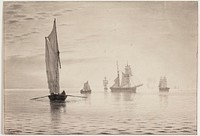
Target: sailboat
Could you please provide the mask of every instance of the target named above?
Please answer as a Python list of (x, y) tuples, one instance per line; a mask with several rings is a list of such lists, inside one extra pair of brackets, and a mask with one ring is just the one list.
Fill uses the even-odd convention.
[(54, 19), (53, 29), (52, 30), (50, 34), (46, 37), (45, 38), (45, 54), (46, 70), (48, 85), (50, 95), (48, 95), (49, 98), (51, 102), (58, 101), (65, 101), (65, 100), (67, 97), (64, 90), (61, 94), (60, 92), (59, 79), (59, 69), (61, 68), (61, 64), (59, 54), (60, 54), (58, 46), (57, 36), (56, 25), (56, 19)]
[(108, 86), (108, 79), (107, 81), (106, 76), (103, 81), (104, 89), (104, 90), (108, 90), (107, 84)]
[(89, 85), (88, 81), (85, 83), (84, 84), (83, 90), (82, 88), (80, 92), (83, 93), (91, 93), (91, 89)]
[(159, 91), (162, 92), (169, 92), (169, 89), (171, 88), (167, 87), (167, 80), (165, 76), (163, 77), (161, 77), (159, 83)]
[(119, 73), (118, 62), (117, 64), (117, 77), (114, 81), (114, 83), (112, 87), (110, 87), (112, 93), (113, 92), (129, 92), (136, 93), (137, 86), (138, 87), (139, 87), (143, 85), (144, 84), (140, 84), (136, 85), (131, 84), (131, 81), (132, 73), (130, 65), (127, 64), (127, 66), (125, 66), (125, 74), (123, 71), (122, 74), (121, 84), (120, 85), (120, 80)]

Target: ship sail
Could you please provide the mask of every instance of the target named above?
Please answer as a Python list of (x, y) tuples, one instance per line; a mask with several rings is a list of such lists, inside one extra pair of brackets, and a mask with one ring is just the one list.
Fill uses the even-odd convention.
[(108, 79), (107, 81), (106, 76), (104, 80), (103, 79), (103, 84), (106, 89), (107, 87), (108, 83)]
[(54, 23), (53, 28), (51, 32), (48, 37), (45, 37), (45, 53), (46, 71), (48, 83), (48, 87), (50, 92), (50, 94), (55, 93), (59, 93), (60, 89), (59, 82), (59, 66), (61, 69), (61, 66), (59, 54), (58, 43), (57, 39), (56, 24), (56, 20), (54, 20)]
[(161, 76), (159, 83), (159, 87), (162, 87), (162, 82), (163, 78)]
[(167, 78), (164, 76), (165, 77), (161, 77), (159, 83), (159, 91), (162, 92), (169, 92), (169, 89), (171, 88), (167, 87)]
[(122, 72), (122, 78), (121, 83), (121, 87), (130, 87), (131, 86), (130, 79), (129, 75)]
[(125, 66), (125, 74), (131, 76), (132, 76), (132, 73), (130, 65), (127, 64), (127, 66)]
[(119, 87), (120, 86), (119, 77), (118, 77), (114, 80), (114, 85), (113, 83), (112, 87)]
[(91, 90), (89, 85), (88, 81), (85, 83), (84, 84), (83, 90), (86, 91)]
[(117, 65), (117, 77), (114, 81), (113, 87), (112, 85), (110, 88), (112, 92), (131, 92), (136, 93), (136, 88), (141, 86), (144, 84), (136, 84), (133, 82), (131, 82), (132, 77), (131, 79), (132, 75), (133, 77), (130, 65), (127, 64), (125, 67), (125, 72), (122, 72), (121, 77), (122, 75), (121, 80), (121, 81), (120, 83), (119, 75), (118, 62)]
[(88, 80), (87, 82), (87, 90), (91, 90), (90, 86), (89, 85)]
[(167, 81), (166, 77), (162, 77), (160, 78), (159, 87), (162, 88), (166, 88), (167, 86)]
[(165, 76), (163, 79), (163, 87), (167, 87), (167, 80)]

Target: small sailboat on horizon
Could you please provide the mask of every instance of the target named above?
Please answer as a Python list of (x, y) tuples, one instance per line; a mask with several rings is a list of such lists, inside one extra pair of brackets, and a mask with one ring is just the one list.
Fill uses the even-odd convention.
[(84, 82), (84, 86), (83, 89), (80, 90), (81, 95), (82, 94), (87, 93), (91, 93), (92, 90), (91, 90), (88, 80), (85, 84)]
[(159, 91), (162, 92), (169, 92), (169, 89), (171, 88), (167, 87), (167, 80), (165, 76), (163, 77), (161, 77), (159, 83)]

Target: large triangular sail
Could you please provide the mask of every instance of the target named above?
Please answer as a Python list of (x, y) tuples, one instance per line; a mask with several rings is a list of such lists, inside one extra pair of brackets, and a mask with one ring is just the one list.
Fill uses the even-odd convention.
[(114, 81), (114, 83), (112, 87), (119, 87), (120, 86), (119, 77), (117, 77)]
[(60, 89), (59, 82), (59, 66), (61, 69), (61, 66), (59, 54), (58, 43), (57, 39), (56, 24), (56, 20), (54, 20), (54, 23), (53, 28), (51, 32), (48, 37), (45, 37), (45, 55), (46, 69), (48, 84), (48, 86), (50, 93), (59, 93)]

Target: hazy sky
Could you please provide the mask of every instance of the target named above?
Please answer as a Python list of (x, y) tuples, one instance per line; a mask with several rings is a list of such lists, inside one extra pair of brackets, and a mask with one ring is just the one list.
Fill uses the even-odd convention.
[(116, 61), (118, 61), (121, 72), (128, 61), (132, 68), (134, 77), (146, 85), (149, 80), (154, 86), (158, 86), (158, 82), (161, 75), (166, 75), (170, 87), (178, 86), (181, 88), (196, 88), (197, 66), (197, 2), (8, 2), (4, 2), (4, 18), (3, 23), (4, 27), (5, 71), (5, 88), (47, 88), (47, 81), (44, 57), (45, 45), (45, 41), (44, 37), (49, 35), (52, 29), (54, 17), (57, 19), (57, 28), (62, 67), (60, 74), (60, 82), (61, 87), (82, 87), (84, 82), (88, 80), (91, 87), (103, 87), (102, 82), (105, 75), (109, 81), (109, 86), (111, 86), (116, 75)]

